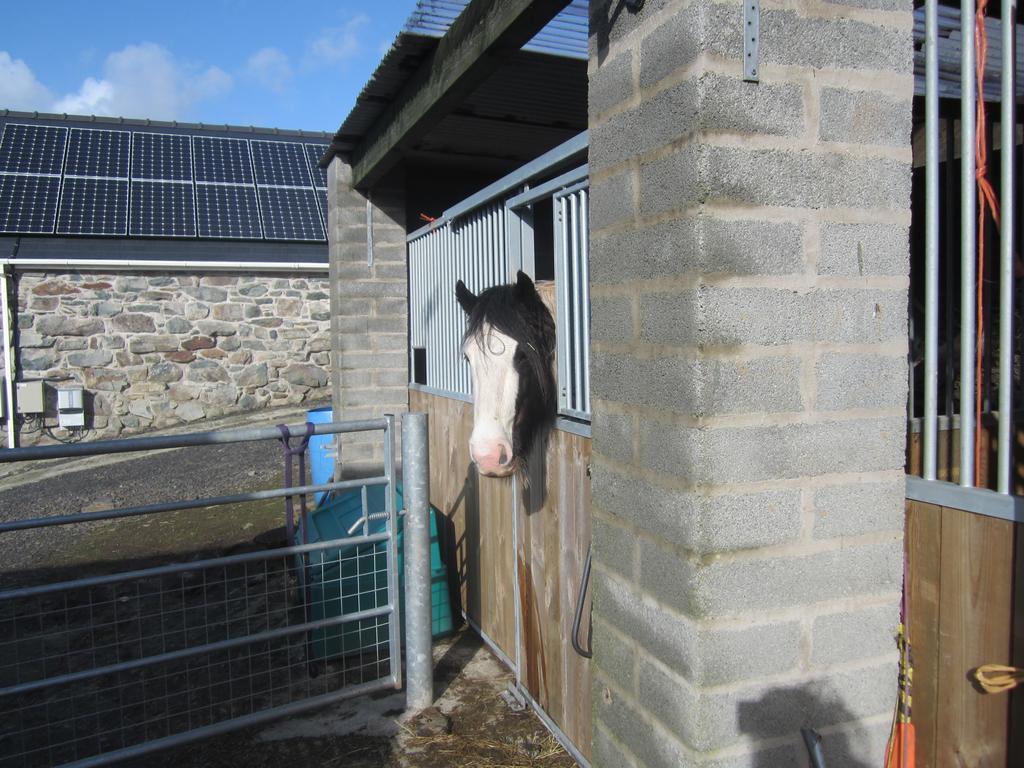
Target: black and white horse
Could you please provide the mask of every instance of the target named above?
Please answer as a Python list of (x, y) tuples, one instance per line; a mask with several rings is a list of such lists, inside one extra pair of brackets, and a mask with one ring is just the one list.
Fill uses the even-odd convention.
[(550, 284), (535, 285), (528, 275), (520, 271), (514, 284), (494, 286), (474, 295), (460, 279), (456, 286), (456, 298), (468, 317), (468, 327), (461, 347), (471, 366), (474, 407), (474, 424), (469, 446), (471, 457), (481, 474), (499, 477), (525, 472), (527, 458), (535, 447), (545, 443), (557, 411), (556, 383), (553, 369), (556, 341), (553, 313), (554, 291)]

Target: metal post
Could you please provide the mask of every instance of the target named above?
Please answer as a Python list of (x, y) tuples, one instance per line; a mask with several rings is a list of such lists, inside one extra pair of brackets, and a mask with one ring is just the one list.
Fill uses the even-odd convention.
[(1002, 41), (1001, 144), (1001, 244), (999, 274), (1000, 297), (999, 304), (1000, 329), (999, 368), (998, 470), (997, 489), (1002, 494), (1010, 493), (1011, 480), (1012, 438), (1014, 420), (1012, 396), (1013, 378), (1013, 307), (1014, 284), (1013, 265), (1015, 218), (1014, 190), (1015, 186), (1014, 167), (1015, 149), (1015, 28), (1016, 0), (1002, 0), (1001, 9)]
[(976, 131), (975, 108), (975, 52), (973, 28), (975, 9), (974, 0), (962, 0), (961, 9), (962, 30), (961, 82), (961, 339), (960, 404), (960, 485), (967, 487), (975, 485), (974, 469), (975, 439), (974, 433), (976, 328), (975, 320), (976, 304), (976, 218), (975, 155)]
[(427, 708), (433, 704), (432, 661), (430, 541), (428, 418), (426, 413), (408, 413), (402, 416), (402, 443), (405, 514), (404, 530), (407, 708), (415, 711)]
[(926, 7), (926, 161), (925, 301), (924, 407), (923, 434), (923, 478), (934, 481), (937, 475), (936, 458), (937, 452), (938, 306), (938, 208), (939, 144), (937, 22), (937, 0), (927, 0)]
[(389, 639), (389, 665), (395, 688), (400, 688), (402, 684), (401, 614), (399, 607), (398, 550), (397, 552), (398, 518), (395, 500), (396, 495), (395, 436), (395, 416), (388, 413), (385, 417), (387, 425), (384, 437), (384, 470), (388, 481), (385, 497), (385, 505), (387, 536), (386, 545), (387, 588), (391, 615), (388, 625)]

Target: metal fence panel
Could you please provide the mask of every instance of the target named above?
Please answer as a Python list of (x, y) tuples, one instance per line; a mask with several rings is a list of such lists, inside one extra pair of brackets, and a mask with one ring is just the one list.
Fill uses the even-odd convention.
[[(923, 305), (917, 320), (923, 319), (923, 355), (917, 351), (916, 305), (911, 304), (911, 373), (908, 412), (914, 430), (920, 421), (921, 471), (924, 480), (955, 479), (965, 488), (990, 485), (1003, 494), (1012, 493), (1016, 423), (1013, 398), (1015, 386), (1021, 386), (1022, 339), (1013, 322), (1018, 308), (1014, 275), (1014, 242), (1017, 199), (1015, 185), (1016, 75), (1024, 60), (1015, 49), (1022, 34), (1012, 1), (1003, 0), (999, 19), (984, 19), (987, 38), (985, 99), (999, 102), (999, 146), (995, 145), (995, 107), (979, 113), (976, 65), (984, 50), (976, 47), (974, 1), (964, 0), (959, 10), (940, 6), (936, 0), (929, 0), (915, 14), (916, 56), (925, 62), (924, 267), (921, 281), (915, 271), (911, 285), (923, 284)], [(999, 150), (1000, 163), (988, 163), (987, 174), (997, 199), (998, 212), (984, 214), (988, 221), (997, 221), (1000, 248), (988, 248), (984, 263), (979, 256), (979, 237), (994, 241), (994, 231), (979, 231), (978, 187), (986, 182), (976, 179), (976, 158)], [(946, 450), (943, 468), (938, 467), (941, 430), (959, 430), (958, 466), (953, 467), (952, 449)], [(954, 159), (954, 134), (959, 133), (959, 169)], [(987, 131), (978, 122), (977, 115), (988, 116)], [(996, 464), (991, 478), (985, 475), (990, 460)], [(941, 130), (945, 130), (945, 152), (940, 154)], [(941, 98), (949, 99), (946, 110), (940, 111)], [(945, 173), (944, 190), (940, 191), (940, 173)], [(959, 115), (954, 114), (954, 96), (959, 102)], [(959, 77), (958, 87), (952, 89), (953, 77)], [(959, 243), (953, 240), (959, 226)]]
[[(364, 521), (361, 535), (188, 562), (150, 564), (132, 571), (106, 573), (96, 566), (92, 575), (56, 583), (18, 584), (8, 577), (0, 598), (0, 766), (102, 764), (374, 690), (401, 686), (398, 599), (393, 418), (350, 425), (382, 432), (385, 446), (385, 474), (361, 482), (385, 486), (384, 529), (374, 533)], [(272, 439), (276, 428), (106, 442), (110, 451), (142, 450), (141, 446), (235, 442), (245, 439)], [(102, 443), (3, 451), (0, 462), (45, 456), (102, 453)], [(16, 521), (0, 533), (50, 525), (51, 518)], [(148, 511), (138, 507), (90, 515), (113, 521)], [(350, 431), (344, 424), (316, 425), (324, 433)], [(226, 498), (188, 501), (189, 507), (222, 501)], [(151, 505), (153, 515), (181, 505)], [(355, 486), (348, 481), (329, 484), (346, 490)]]

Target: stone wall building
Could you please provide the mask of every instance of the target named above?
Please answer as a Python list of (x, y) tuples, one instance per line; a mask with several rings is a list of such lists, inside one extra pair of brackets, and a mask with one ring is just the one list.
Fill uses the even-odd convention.
[[(0, 354), (1, 390), (17, 411), (24, 411), (30, 398), (18, 401), (18, 386), (43, 381), (43, 412), (12, 413), (5, 406), (4, 443), (25, 445), (67, 439), (100, 439), (189, 424), (280, 405), (320, 407), (330, 398), (330, 310), (326, 234), (326, 175), (316, 165), (326, 148), (324, 134), (2, 112), (0, 118), (0, 265), (8, 315), (0, 324), (11, 355), (10, 363)], [(78, 385), (83, 389), (85, 430), (59, 428), (56, 391)]]
[[(42, 379), (53, 390), (73, 383), (82, 385), (87, 393), (87, 426), (92, 437), (110, 437), (175, 426), (273, 406), (318, 403), (329, 398), (330, 357), (328, 287), (326, 277), (284, 277), (265, 274), (74, 273), (18, 272), (14, 280), (18, 305), (16, 344), (18, 366), (23, 381)], [(45, 437), (38, 423), (25, 423), (19, 436), (25, 446)]]

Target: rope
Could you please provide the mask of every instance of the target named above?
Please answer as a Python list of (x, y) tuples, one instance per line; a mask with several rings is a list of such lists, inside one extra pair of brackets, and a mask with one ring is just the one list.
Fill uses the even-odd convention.
[[(292, 436), (287, 426), (283, 424), (277, 425), (284, 454), (284, 481), (286, 489), (293, 487), (292, 462), (293, 456), (298, 458), (299, 485), (306, 485), (305, 454), (310, 439), (314, 430), (314, 424), (308, 421), (305, 426), (305, 433), (296, 447), (291, 447), (290, 442)], [(286, 528), (287, 540), (290, 546), (294, 545), (294, 532), (295, 522), (294, 518), (293, 495), (285, 496), (286, 516)], [(306, 495), (300, 494), (300, 513), (303, 529), (303, 543), (308, 543), (308, 529)]]
[(976, 181), (978, 189), (978, 234), (977, 301), (975, 388), (975, 483), (981, 483), (983, 446), (982, 431), (982, 392), (984, 333), (984, 295), (983, 291), (985, 260), (985, 236), (984, 227), (987, 209), (991, 211), (994, 223), (998, 228), (1000, 221), (999, 203), (988, 177), (986, 136), (987, 130), (986, 111), (984, 101), (984, 75), (988, 43), (985, 22), (988, 0), (979, 0), (975, 14), (976, 80)]
[(997, 664), (985, 664), (973, 671), (973, 677), (986, 693), (997, 693), (1009, 691), (1024, 681), (1024, 669)]

